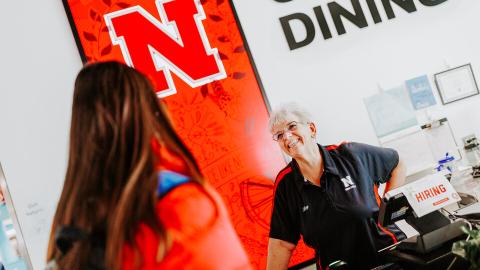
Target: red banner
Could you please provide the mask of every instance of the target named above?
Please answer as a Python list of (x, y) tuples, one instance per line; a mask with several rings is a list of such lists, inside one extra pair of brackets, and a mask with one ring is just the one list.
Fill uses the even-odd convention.
[[(132, 0), (63, 0), (83, 62), (93, 62), (103, 60), (117, 60), (134, 67), (146, 74), (152, 79), (159, 95), (165, 102), (178, 133), (197, 160), (206, 178), (221, 194), (230, 212), (232, 221), (255, 268), (264, 270), (266, 262), (269, 222), (273, 200), (273, 181), (276, 174), (285, 164), (279, 149), (270, 138), (267, 128), (268, 114), (267, 104), (236, 20), (230, 2), (222, 0), (175, 0), (171, 1), (153, 0), (136, 1)], [(299, 244), (290, 265), (296, 265), (313, 257), (313, 251)]]

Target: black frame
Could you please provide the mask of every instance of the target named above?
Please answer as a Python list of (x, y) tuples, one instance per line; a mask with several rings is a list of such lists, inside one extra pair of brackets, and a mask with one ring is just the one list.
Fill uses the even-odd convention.
[[(479, 94), (479, 90), (478, 87), (472, 67), (470, 63), (463, 65), (452, 68), (438, 73), (434, 74), (434, 78), (435, 84), (443, 105), (444, 105), (460, 100)], [(438, 81), (438, 77), (443, 75), (444, 76), (450, 73), (460, 70), (461, 69), (469, 69), (472, 79), (472, 83), (476, 90), (476, 92), (466, 96), (455, 99), (449, 100), (445, 100), (444, 94), (442, 92), (442, 87), (439, 83)]]
[(70, 28), (74, 37), (81, 60), (84, 65), (87, 64), (87, 60), (81, 41), (79, 37), (79, 34), (74, 21), (73, 16), (71, 12), (70, 7), (68, 3), (68, 0), (62, 0), (62, 3), (67, 16), (69, 22)]

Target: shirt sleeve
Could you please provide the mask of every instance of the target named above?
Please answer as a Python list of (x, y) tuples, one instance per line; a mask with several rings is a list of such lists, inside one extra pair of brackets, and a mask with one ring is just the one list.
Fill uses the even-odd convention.
[(356, 143), (352, 143), (351, 147), (353, 154), (358, 156), (366, 169), (369, 173), (372, 178), (375, 184), (385, 183), (391, 178), (391, 174), (398, 164), (399, 160), (399, 156), (396, 150), (388, 148), (384, 148), (370, 145), (366, 144)]
[(283, 183), (279, 183), (274, 193), (274, 204), (271, 218), (270, 229), (269, 237), (289, 242), (296, 245), (299, 240), (300, 236), (300, 230), (299, 217), (295, 216), (292, 205), (293, 201), (292, 200), (288, 201), (286, 196), (287, 194), (286, 189), (286, 185)]

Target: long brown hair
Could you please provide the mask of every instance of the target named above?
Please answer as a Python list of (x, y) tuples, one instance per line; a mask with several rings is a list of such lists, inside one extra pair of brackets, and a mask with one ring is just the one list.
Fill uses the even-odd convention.
[(85, 66), (78, 75), (75, 84), (71, 122), (68, 166), (62, 192), (54, 218), (49, 242), (47, 260), (55, 259), (60, 269), (85, 269), (92, 251), (92, 241), (77, 241), (66, 254), (62, 254), (55, 244), (55, 232), (63, 226), (72, 226), (85, 232), (91, 236), (104, 238), (105, 248), (104, 262), (107, 269), (120, 269), (122, 248), (126, 242), (133, 245), (136, 251), (134, 236), (138, 223), (143, 222), (155, 230), (164, 245), (167, 238), (165, 229), (155, 215), (157, 176), (154, 166), (158, 158), (151, 150), (151, 142), (154, 138), (184, 160), (193, 181), (203, 183), (199, 169), (192, 156), (175, 133), (171, 123), (163, 107), (159, 102), (148, 79), (133, 68), (116, 62), (104, 62)]

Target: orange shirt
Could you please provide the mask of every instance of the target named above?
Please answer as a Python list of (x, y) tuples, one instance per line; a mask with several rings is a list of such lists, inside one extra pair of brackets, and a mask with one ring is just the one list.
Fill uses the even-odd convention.
[[(159, 237), (146, 225), (141, 223), (135, 238), (141, 258), (140, 268), (135, 268), (135, 254), (132, 247), (126, 244), (123, 249), (123, 270), (143, 269), (251, 269), (247, 255), (231, 223), (220, 195), (211, 187), (206, 184), (202, 186), (193, 182), (188, 182), (175, 187), (158, 200), (155, 210), (158, 218), (165, 227), (173, 242), (165, 257), (159, 262), (155, 261), (159, 245)], [(186, 165), (183, 160), (165, 147), (160, 145), (156, 140), (151, 140), (152, 150), (160, 159), (156, 167), (158, 171), (165, 170), (177, 172), (183, 174), (188, 174)]]
[[(146, 224), (140, 224), (135, 240), (138, 245), (142, 262), (139, 268), (135, 268), (135, 254), (131, 246), (126, 244), (123, 250), (123, 270), (170, 269), (251, 269), (248, 258), (236, 233), (229, 219), (227, 212), (219, 194), (205, 183), (204, 187), (196, 183), (188, 182), (172, 189), (157, 202), (156, 209), (157, 216), (173, 240), (172, 245), (161, 262), (155, 262), (159, 243), (159, 239), (152, 230)], [(171, 171), (173, 166), (169, 165), (160, 167), (168, 167)], [(162, 150), (162, 157), (167, 157)]]
[[(137, 233), (136, 239), (143, 262), (139, 269), (233, 269), (251, 269), (248, 259), (239, 239), (230, 222), (225, 208), (221, 202), (218, 194), (211, 188), (207, 187), (208, 191), (215, 200), (215, 203), (209, 198), (198, 184), (188, 183), (176, 187), (158, 202), (156, 208), (157, 215), (173, 238), (173, 244), (167, 254), (161, 262), (156, 263), (156, 257), (158, 246), (158, 238), (148, 226), (141, 224)], [(135, 259), (133, 249), (125, 244), (123, 255), (123, 270), (135, 270), (134, 263)], [(218, 216), (215, 218), (215, 206), (218, 210)]]

